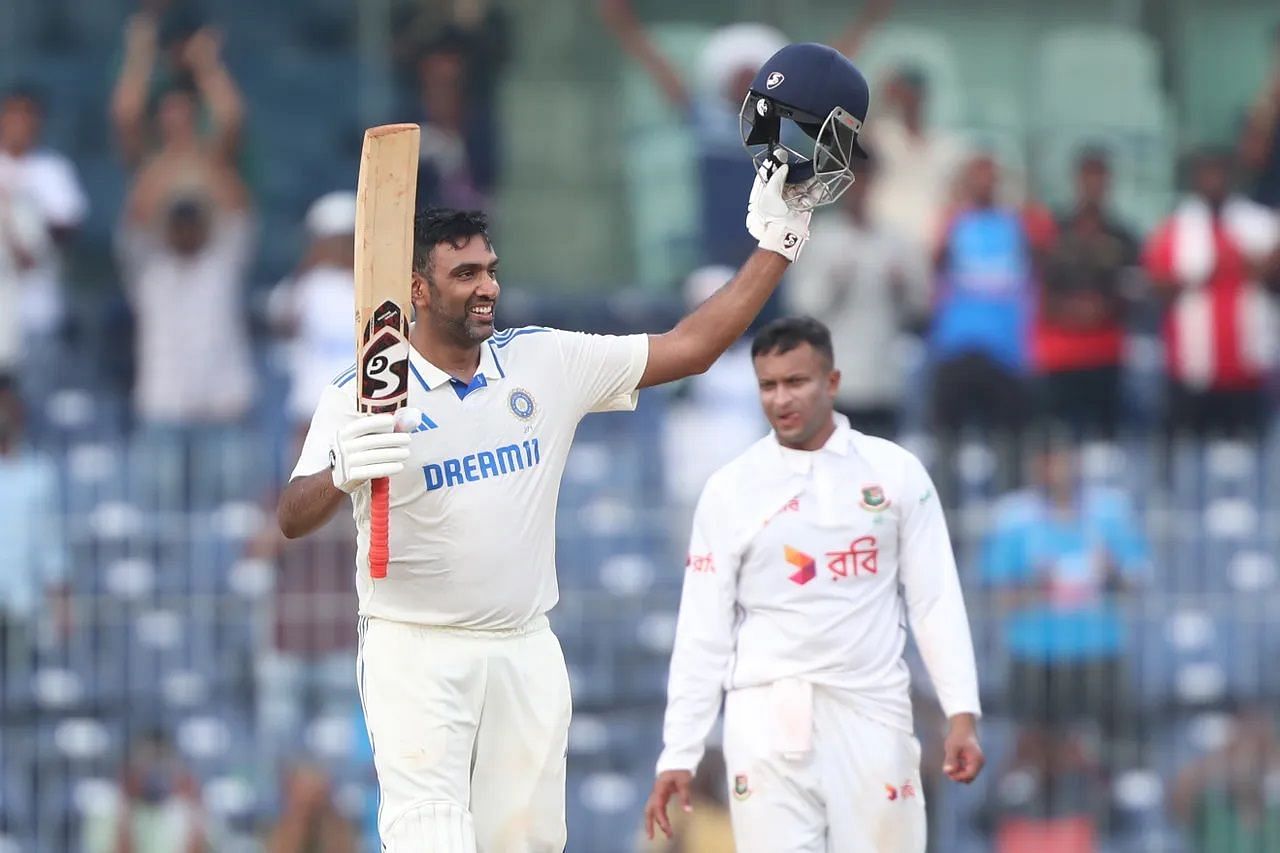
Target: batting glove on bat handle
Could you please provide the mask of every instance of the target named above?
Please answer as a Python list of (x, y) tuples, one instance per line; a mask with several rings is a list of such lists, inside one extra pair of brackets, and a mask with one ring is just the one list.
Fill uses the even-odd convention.
[(338, 430), (330, 447), (330, 469), (334, 485), (348, 495), (370, 480), (392, 476), (402, 471), (408, 458), (411, 435), (405, 432), (395, 432), (395, 416), (386, 413), (360, 417)]
[(794, 210), (787, 203), (783, 195), (789, 166), (783, 163), (770, 168), (773, 164), (770, 160), (758, 173), (751, 193), (746, 220), (747, 229), (758, 242), (761, 248), (781, 254), (789, 261), (795, 261), (809, 236), (809, 225), (812, 210)]

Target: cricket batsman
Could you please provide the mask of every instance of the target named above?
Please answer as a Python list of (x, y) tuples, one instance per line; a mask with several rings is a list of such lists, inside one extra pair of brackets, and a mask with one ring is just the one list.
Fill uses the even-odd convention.
[(833, 408), (839, 382), (829, 330), (815, 319), (803, 318), (771, 322), (753, 341), (752, 354), (763, 409), (774, 431), (710, 477), (696, 507), (670, 672), (663, 749), (645, 814), (646, 830), (671, 832), (666, 810), (673, 794), (690, 809), (689, 786), (724, 698), (724, 749), (734, 838), (739, 853), (924, 853), (926, 841), (925, 810), (919, 775), (920, 746), (913, 734), (908, 671), (903, 655), (909, 622), (949, 722), (942, 769), (953, 780), (967, 783), (976, 778), (985, 761), (974, 729), (980, 712), (974, 657), (965, 608), (942, 510), (929, 476), (915, 456), (892, 442), (858, 433)]
[[(389, 564), (384, 580), (358, 572), (359, 620), (358, 682), (380, 787), (379, 833), (388, 853), (551, 853), (565, 846), (565, 762), (571, 700), (564, 658), (545, 614), (558, 602), (553, 543), (558, 489), (576, 426), (586, 413), (634, 409), (638, 390), (703, 372), (746, 330), (806, 241), (812, 207), (833, 200), (854, 180), (849, 160), (868, 105), (867, 82), (847, 60), (828, 48), (800, 43), (782, 49), (760, 75), (750, 109), (763, 125), (748, 143), (766, 148), (748, 206), (746, 227), (760, 245), (731, 281), (664, 335), (601, 336), (537, 327), (494, 330), (500, 291), (497, 256), (481, 213), (429, 208), (415, 221), (409, 407), (415, 421), (410, 432), (397, 430), (393, 414), (358, 415), (353, 366), (325, 389), (277, 511), (281, 530), (291, 539), (320, 527), (350, 495), (358, 531), (358, 567), (368, 565), (370, 478), (390, 477)], [(812, 156), (804, 157), (779, 139), (781, 117), (807, 122), (801, 129), (816, 142)]]

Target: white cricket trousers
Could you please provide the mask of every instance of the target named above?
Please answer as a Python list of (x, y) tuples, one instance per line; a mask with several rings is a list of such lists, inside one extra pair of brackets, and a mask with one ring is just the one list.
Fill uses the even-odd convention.
[(724, 714), (724, 745), (733, 831), (738, 853), (924, 853), (927, 841), (925, 806), (919, 778), (920, 744), (913, 735), (870, 720), (852, 707), (846, 692), (794, 680), (728, 692)]
[(565, 845), (565, 761), (571, 706), (569, 683), (563, 653), (544, 615), (511, 631), (484, 631), (423, 626), (361, 617), (357, 676), (380, 788), (378, 827), (385, 853), (561, 853)]

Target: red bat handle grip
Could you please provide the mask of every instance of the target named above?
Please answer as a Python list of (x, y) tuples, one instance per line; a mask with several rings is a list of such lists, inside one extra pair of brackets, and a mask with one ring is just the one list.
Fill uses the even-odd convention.
[(386, 577), (389, 555), (388, 533), (389, 499), (389, 478), (384, 477), (371, 480), (371, 511), (369, 557), (370, 578), (379, 579)]

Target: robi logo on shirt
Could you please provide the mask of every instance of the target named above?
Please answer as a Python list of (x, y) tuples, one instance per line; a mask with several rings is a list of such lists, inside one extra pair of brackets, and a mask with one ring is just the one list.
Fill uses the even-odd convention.
[[(842, 546), (839, 550), (825, 552), (826, 566), (833, 582), (844, 578), (878, 574), (878, 546), (874, 536), (863, 536), (854, 540), (846, 547)], [(789, 546), (784, 546), (784, 559), (798, 570), (788, 577), (793, 582), (800, 585), (806, 584), (816, 578), (816, 561), (814, 557)]]

